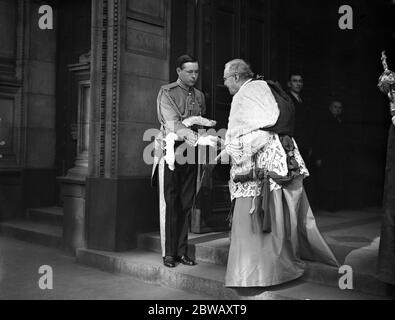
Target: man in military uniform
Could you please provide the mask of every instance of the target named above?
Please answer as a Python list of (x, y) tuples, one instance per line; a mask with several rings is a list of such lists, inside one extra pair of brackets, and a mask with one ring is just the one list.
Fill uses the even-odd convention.
[(166, 137), (170, 134), (176, 137), (174, 146), (176, 157), (174, 166), (170, 165), (163, 156), (159, 157), (154, 165), (154, 175), (156, 166), (159, 168), (160, 218), (162, 253), (165, 267), (175, 267), (177, 262), (191, 266), (197, 264), (187, 254), (187, 247), (189, 214), (192, 208), (196, 189), (197, 169), (197, 164), (194, 157), (189, 157), (185, 164), (180, 164), (186, 161), (177, 161), (177, 156), (180, 157), (181, 150), (185, 149), (188, 155), (195, 154), (193, 149), (199, 145), (217, 146), (217, 137), (199, 135), (194, 127), (188, 127), (187, 122), (188, 118), (205, 115), (205, 101), (204, 94), (195, 88), (199, 73), (199, 65), (195, 58), (188, 55), (183, 55), (177, 59), (177, 66), (178, 80), (161, 88), (158, 95), (157, 104), (158, 119), (161, 124), (161, 134), (157, 139), (157, 143), (162, 151), (166, 149)]

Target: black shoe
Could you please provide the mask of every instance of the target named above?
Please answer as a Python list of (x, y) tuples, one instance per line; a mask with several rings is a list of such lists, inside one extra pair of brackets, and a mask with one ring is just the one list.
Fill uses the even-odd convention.
[(174, 258), (175, 257), (169, 256), (167, 256), (163, 258), (164, 265), (169, 268), (173, 268), (176, 267), (176, 262)]
[(177, 260), (181, 263), (188, 266), (195, 266), (197, 263), (193, 260), (187, 256), (185, 255), (181, 257)]

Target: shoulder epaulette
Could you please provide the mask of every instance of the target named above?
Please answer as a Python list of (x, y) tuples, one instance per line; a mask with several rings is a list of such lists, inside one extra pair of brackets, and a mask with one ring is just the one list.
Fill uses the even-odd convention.
[(171, 83), (166, 85), (163, 85), (161, 88), (165, 90), (169, 90), (178, 86), (178, 83), (176, 82)]

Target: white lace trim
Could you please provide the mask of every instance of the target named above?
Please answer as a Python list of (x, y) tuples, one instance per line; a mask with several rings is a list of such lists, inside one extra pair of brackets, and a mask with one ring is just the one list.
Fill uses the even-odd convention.
[[(262, 182), (258, 181), (251, 181), (244, 183), (236, 183), (233, 181), (236, 175), (247, 174), (251, 169), (255, 169), (255, 165), (266, 171), (272, 171), (282, 176), (287, 175), (288, 171), (286, 159), (286, 154), (282, 146), (279, 138), (277, 134), (270, 137), (266, 145), (257, 152), (255, 161), (250, 157), (239, 164), (233, 163), (230, 173), (231, 179), (229, 182), (229, 187), (231, 198), (232, 199), (243, 197), (251, 197), (260, 196), (261, 192)], [(295, 141), (294, 140), (295, 148), (295, 158), (299, 165), (301, 175), (306, 177), (310, 175), (300, 154), (299, 150)], [(270, 191), (278, 190), (282, 187), (270, 178)]]

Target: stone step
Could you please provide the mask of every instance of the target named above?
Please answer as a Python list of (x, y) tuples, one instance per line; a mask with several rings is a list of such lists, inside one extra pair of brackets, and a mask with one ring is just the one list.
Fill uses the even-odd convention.
[(14, 221), (8, 221), (0, 223), (0, 234), (10, 237), (25, 241), (32, 243), (43, 245), (56, 248), (63, 249), (62, 227), (53, 225), (24, 220), (16, 220)]
[(61, 207), (49, 207), (45, 208), (27, 209), (27, 219), (31, 221), (37, 222), (41, 222), (47, 224), (59, 226), (63, 226), (63, 208)]
[(309, 299), (314, 300), (374, 300), (385, 299), (376, 296), (368, 295), (353, 291), (343, 291), (339, 289), (306, 282), (302, 280), (296, 280), (282, 285), (269, 288), (265, 290), (262, 288), (244, 288), (237, 291), (229, 288), (224, 287), (224, 282), (226, 267), (222, 265), (201, 262), (196, 266), (190, 267), (179, 264), (176, 268), (167, 268), (163, 266), (161, 256), (156, 253), (147, 251), (137, 250), (121, 253), (105, 252), (86, 249), (77, 249), (77, 261), (82, 264), (97, 268), (106, 271), (125, 274), (149, 283), (175, 288), (221, 300), (305, 300)]
[[(188, 254), (194, 258), (201, 262), (211, 263), (221, 265), (226, 265), (227, 263), (229, 247), (230, 242), (229, 241), (228, 232), (216, 232), (201, 235), (193, 234), (189, 234), (188, 247)], [(159, 253), (161, 252), (160, 234), (157, 231), (152, 233), (140, 234), (138, 238), (138, 248)]]
[[(226, 267), (230, 243), (228, 233), (220, 232), (202, 235), (190, 234), (188, 252), (190, 256), (200, 262), (222, 266)], [(342, 275), (336, 267), (325, 265), (321, 263), (306, 261), (306, 272), (302, 279), (307, 282), (337, 288), (339, 287), (339, 280)], [(353, 286), (355, 291), (372, 295), (385, 297), (387, 294), (386, 289), (386, 285), (376, 279), (375, 275), (363, 272), (358, 272), (358, 270), (353, 270)], [(160, 237), (159, 233), (148, 233), (146, 234), (141, 234), (138, 239), (138, 249), (161, 253)], [(342, 248), (336, 248), (335, 255), (337, 250), (342, 250)]]

